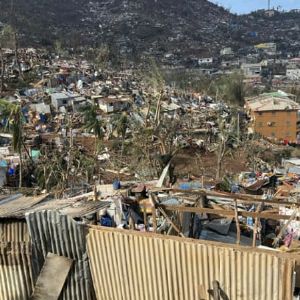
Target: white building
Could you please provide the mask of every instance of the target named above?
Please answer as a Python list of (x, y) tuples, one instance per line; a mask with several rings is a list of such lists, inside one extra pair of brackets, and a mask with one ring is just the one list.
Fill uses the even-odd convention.
[(299, 80), (300, 80), (300, 68), (297, 68), (293, 69), (287, 69), (286, 74), (286, 75), (289, 80), (294, 80), (292, 81)]
[(241, 67), (241, 69), (246, 77), (255, 77), (260, 76), (262, 69), (262, 68), (261, 64), (242, 64)]
[(198, 59), (198, 63), (199, 65), (208, 64), (212, 64), (214, 60), (211, 56), (210, 58), (202, 58)]

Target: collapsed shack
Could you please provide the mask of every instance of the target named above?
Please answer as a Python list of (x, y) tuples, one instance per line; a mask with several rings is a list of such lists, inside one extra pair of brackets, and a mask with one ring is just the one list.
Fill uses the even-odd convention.
[(37, 295), (33, 294), (35, 290), (35, 285), (38, 279), (46, 258), (49, 253), (70, 259), (74, 262), (62, 287), (59, 299), (96, 299), (90, 273), (90, 269), (86, 252), (86, 246), (87, 223), (96, 224), (97, 218), (96, 214), (102, 209), (110, 205), (106, 201), (88, 201), (81, 197), (59, 200), (48, 199), (47, 196), (31, 197), (25, 197), (21, 195), (16, 196), (10, 196), (0, 200), (0, 291), (0, 300), (10, 299), (19, 300), (29, 299), (33, 295), (35, 299), (43, 299), (43, 293)]
[[(261, 196), (254, 196), (242, 194), (220, 193), (211, 191), (201, 190), (186, 191), (173, 189), (156, 189), (149, 193), (149, 200), (152, 204), (152, 212), (145, 227), (152, 231), (161, 232), (161, 228), (160, 224), (165, 222), (169, 223), (167, 234), (173, 234), (191, 238), (210, 239), (223, 242), (241, 244), (255, 247), (263, 245), (274, 248), (284, 244), (286, 247), (280, 250), (288, 250), (292, 243), (286, 244), (283, 238), (292, 230), (289, 226), (295, 222), (300, 221), (299, 210), (300, 204), (295, 199), (279, 197), (280, 198), (267, 199)], [(292, 241), (294, 247), (299, 248), (298, 239), (299, 230), (297, 225), (294, 234), (297, 238)]]

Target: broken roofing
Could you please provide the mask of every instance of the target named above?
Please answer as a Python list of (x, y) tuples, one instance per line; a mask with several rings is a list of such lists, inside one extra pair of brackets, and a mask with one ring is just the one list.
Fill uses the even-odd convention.
[(73, 218), (82, 217), (92, 214), (110, 205), (110, 201), (90, 201), (82, 199), (75, 198), (65, 199), (55, 200), (57, 199), (49, 199), (47, 195), (44, 195), (36, 197), (26, 197), (19, 194), (17, 195), (12, 195), (0, 199), (0, 218), (14, 218), (21, 219), (25, 218), (25, 214), (31, 212), (37, 212), (41, 211), (50, 210), (57, 211), (64, 215), (68, 215)]
[(246, 107), (253, 111), (274, 111), (293, 110), (299, 110), (300, 108), (299, 104), (285, 96), (277, 96), (271, 95), (265, 94), (267, 95), (261, 95), (257, 97), (249, 98), (246, 104)]

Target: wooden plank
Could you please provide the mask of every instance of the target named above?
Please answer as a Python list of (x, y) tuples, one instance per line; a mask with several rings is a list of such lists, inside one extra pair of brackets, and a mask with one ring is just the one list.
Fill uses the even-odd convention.
[(171, 225), (175, 230), (181, 237), (185, 237), (184, 235), (180, 230), (172, 221), (161, 207), (158, 208), (159, 210)]
[(156, 212), (156, 202), (153, 195), (151, 193), (149, 198), (152, 204), (152, 218), (153, 228), (153, 232), (156, 233), (157, 231), (157, 227)]
[(265, 199), (260, 196), (256, 196), (244, 194), (243, 194), (221, 193), (212, 191), (202, 190), (192, 190), (188, 191), (188, 190), (173, 189), (171, 190), (167, 189), (167, 191), (169, 190), (170, 192), (177, 193), (196, 195), (211, 196), (229, 199), (230, 200), (235, 200), (235, 199), (240, 202), (249, 203), (256, 203), (265, 202), (266, 204), (275, 205), (293, 205), (300, 206), (300, 203), (287, 201), (286, 202), (287, 198), (285, 197), (275, 197), (270, 200)]
[(278, 243), (282, 237), (282, 236), (291, 222), (295, 219), (296, 219), (296, 216), (299, 211), (299, 208), (298, 208), (296, 209), (295, 209), (291, 216), (287, 216), (289, 217), (288, 222), (286, 222), (275, 239), (274, 238), (273, 245), (276, 246), (277, 246)]
[(237, 205), (237, 201), (235, 201), (235, 218), (237, 233), (237, 234), (236, 242), (239, 246), (241, 237), (240, 225), (238, 215)]
[[(258, 216), (255, 218), (255, 222), (253, 232), (253, 239), (252, 246), (255, 247), (256, 247), (256, 241), (258, 228), (259, 224), (259, 220), (260, 220)], [(261, 210), (261, 208), (265, 205), (262, 203), (258, 205), (256, 212), (258, 212), (258, 214)]]
[[(158, 205), (161, 207), (165, 210), (170, 211), (190, 212), (201, 213), (213, 214), (221, 216), (230, 217), (235, 217), (235, 213), (234, 210), (218, 210), (209, 208), (189, 207), (178, 206), (174, 206)], [(250, 217), (255, 218), (257, 217), (265, 219), (280, 220), (289, 220), (290, 216), (286, 215), (282, 215), (269, 213), (267, 211), (261, 212), (256, 212), (240, 211), (239, 210), (238, 215), (245, 217)], [(300, 217), (295, 217), (295, 220), (300, 221)]]
[(72, 259), (66, 257), (60, 256), (50, 253), (48, 253), (45, 260), (44, 265), (38, 278), (35, 287), (32, 298), (30, 299), (35, 300), (57, 300), (61, 293), (63, 287), (73, 263)]

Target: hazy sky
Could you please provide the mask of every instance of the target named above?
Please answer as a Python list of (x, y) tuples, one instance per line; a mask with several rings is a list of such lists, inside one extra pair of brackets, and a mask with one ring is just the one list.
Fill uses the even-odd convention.
[[(266, 8), (267, 8), (268, 4), (268, 0), (209, 0), (212, 2), (217, 3), (231, 9), (232, 12), (239, 13), (245, 13), (259, 9)], [(300, 0), (271, 0), (271, 7), (276, 7), (281, 6), (282, 9), (287, 10), (293, 9), (297, 8), (300, 9)]]

